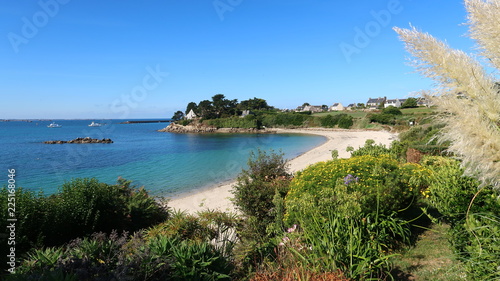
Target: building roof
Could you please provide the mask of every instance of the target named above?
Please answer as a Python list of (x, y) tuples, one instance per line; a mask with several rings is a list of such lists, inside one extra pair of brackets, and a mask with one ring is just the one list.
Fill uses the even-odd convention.
[(387, 99), (383, 98), (379, 98), (381, 97), (374, 99), (370, 98), (367, 102), (367, 104), (374, 103), (379, 104), (385, 101)]

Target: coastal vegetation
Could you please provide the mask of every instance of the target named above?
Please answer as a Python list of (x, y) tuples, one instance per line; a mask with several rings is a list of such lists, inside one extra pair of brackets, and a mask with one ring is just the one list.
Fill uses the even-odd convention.
[[(48, 197), (18, 188), (16, 193), (18, 219), (16, 248), (21, 259), (15, 273), (5, 277), (12, 280), (347, 280), (495, 280), (500, 278), (500, 197), (498, 185), (498, 163), (498, 85), (471, 58), (416, 30), (396, 29), (412, 54), (420, 60), (418, 67), (423, 73), (436, 79), (444, 91), (430, 98), (438, 104), (439, 115), (416, 115), (416, 109), (384, 109), (379, 113), (355, 117), (346, 113), (318, 116), (307, 113), (277, 113), (257, 99), (249, 100), (244, 106), (221, 95), (188, 107), (214, 126), (266, 126), (270, 124), (277, 126), (338, 126), (347, 120), (375, 118), (402, 131), (404, 123), (412, 122), (388, 148), (369, 139), (362, 148), (347, 147), (352, 157), (338, 160), (338, 152), (332, 152), (333, 159), (315, 164), (295, 174), (291, 173), (282, 153), (258, 151), (250, 156), (247, 169), (241, 172), (233, 189), (234, 202), (240, 214), (232, 214), (208, 210), (192, 215), (172, 210), (150, 196), (144, 189), (132, 186), (131, 182), (121, 179), (114, 185), (101, 183), (94, 179), (76, 179), (63, 185), (59, 193)], [(498, 34), (483, 24), (495, 23), (499, 8), (493, 1), (466, 0), (472, 35), (480, 44), (494, 66), (498, 67)], [(429, 265), (433, 270), (425, 270), (420, 257), (432, 257), (431, 264), (443, 253), (451, 254), (444, 263)], [(262, 112), (241, 118), (235, 112), (244, 108)], [(8, 189), (0, 191), (0, 204), (7, 210)], [(5, 211), (0, 217), (0, 223), (6, 228), (7, 216)], [(4, 236), (1, 241), (4, 248), (8, 243)], [(467, 104), (473, 111), (463, 109)]]
[[(351, 158), (317, 163), (294, 175), (289, 171), (287, 162), (279, 152), (256, 151), (249, 159), (248, 168), (241, 173), (233, 190), (235, 204), (239, 211), (239, 215), (207, 210), (193, 215), (171, 210), (150, 197), (144, 189), (132, 186), (130, 182), (120, 179), (116, 185), (107, 185), (92, 179), (76, 179), (64, 185), (59, 193), (48, 197), (19, 189), (17, 197), (28, 209), (19, 210), (24, 219), (18, 230), (21, 258), (16, 274), (7, 276), (12, 280), (280, 280), (381, 280), (394, 278), (400, 280), (412, 273), (412, 267), (402, 263), (419, 245), (423, 229), (444, 224), (442, 237), (449, 237), (456, 260), (461, 261), (461, 270), (456, 276), (469, 276), (478, 280), (495, 273), (495, 265), (484, 261), (496, 261), (496, 236), (491, 236), (490, 219), (498, 214), (498, 192), (490, 185), (477, 195), (478, 180), (464, 176), (459, 162), (436, 150), (420, 151), (416, 148), (421, 148), (438, 133), (441, 125), (422, 124), (400, 134), (400, 139), (387, 147), (368, 140), (364, 146), (356, 149), (349, 147)], [(419, 163), (408, 162), (406, 151), (419, 151)], [(427, 272), (428, 278), (438, 280), (462, 280), (458, 279), (441, 279)], [(468, 230), (469, 225), (474, 225), (474, 232)], [(8, 196), (4, 189), (0, 196)]]
[[(377, 129), (388, 128), (387, 125), (394, 126), (398, 130), (407, 129), (410, 125), (422, 121), (434, 113), (433, 109), (413, 106), (412, 100), (416, 101), (415, 97), (403, 108), (399, 109), (391, 106), (376, 110), (367, 110), (362, 108), (348, 111), (328, 111), (314, 114), (310, 111), (298, 111), (280, 110), (268, 105), (264, 99), (257, 98), (241, 101), (226, 99), (224, 95), (218, 94), (210, 100), (203, 100), (198, 103), (192, 102), (188, 104), (185, 112), (177, 111), (172, 118), (178, 125), (196, 127), (195, 132), (214, 132), (221, 128), (230, 128), (237, 132), (251, 130), (260, 130), (266, 128), (304, 128), (315, 127), (348, 129), (352, 128), (361, 129)], [(179, 132), (183, 129), (181, 127), (166, 127), (165, 131)]]

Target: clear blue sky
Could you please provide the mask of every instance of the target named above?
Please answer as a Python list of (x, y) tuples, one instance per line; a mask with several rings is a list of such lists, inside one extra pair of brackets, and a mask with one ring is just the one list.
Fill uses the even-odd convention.
[[(406, 53), (392, 26), (407, 27), (411, 24), (448, 42), (453, 47), (472, 52), (474, 43), (465, 37), (468, 28), (464, 24), (466, 16), (462, 1), (448, 0), (366, 0), (360, 1), (308, 0), (159, 0), (137, 1), (55, 0), (21, 1), (8, 0), (0, 2), (0, 118), (170, 118), (175, 110), (184, 110), (189, 101), (199, 102), (220, 93), (231, 99), (265, 98), (270, 105), (282, 108), (293, 108), (306, 102), (319, 105), (340, 102), (344, 104), (364, 102), (370, 97), (404, 98), (413, 92), (429, 88), (432, 82), (422, 78), (405, 64)], [(359, 30), (368, 35), (368, 41), (360, 39)], [(341, 47), (350, 46), (357, 52), (349, 53)]]

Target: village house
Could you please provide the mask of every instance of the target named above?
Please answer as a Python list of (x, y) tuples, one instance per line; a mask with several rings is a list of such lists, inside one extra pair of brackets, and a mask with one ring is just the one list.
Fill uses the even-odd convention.
[(185, 119), (189, 120), (194, 119), (198, 117), (194, 112), (192, 108), (185, 117)]
[(366, 107), (371, 109), (375, 109), (377, 108), (386, 102), (387, 98), (386, 97), (382, 98), (380, 97), (375, 99), (369, 98), (369, 99), (366, 104)]
[(422, 97), (421, 97), (417, 99), (417, 105), (420, 106), (430, 107), (431, 105), (427, 99)]
[(314, 113), (315, 112), (322, 112), (323, 110), (322, 106), (316, 106), (308, 105), (304, 107), (302, 111), (310, 111)]
[(407, 100), (405, 99), (387, 99), (384, 105), (385, 108), (392, 106), (398, 108), (402, 106), (402, 104)]
[(331, 111), (341, 111), (345, 110), (345, 107), (340, 103), (335, 103), (328, 109)]

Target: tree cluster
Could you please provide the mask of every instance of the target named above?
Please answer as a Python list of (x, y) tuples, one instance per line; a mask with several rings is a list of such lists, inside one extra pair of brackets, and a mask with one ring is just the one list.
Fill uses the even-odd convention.
[(229, 117), (237, 115), (241, 115), (242, 112), (246, 110), (268, 110), (274, 108), (268, 105), (266, 100), (254, 97), (253, 99), (244, 100), (240, 102), (236, 99), (228, 99), (222, 94), (217, 94), (212, 97), (211, 100), (203, 100), (197, 103), (193, 102), (188, 103), (185, 112), (177, 111), (172, 119), (175, 121), (180, 120), (192, 110), (199, 117), (206, 119), (215, 119)]

